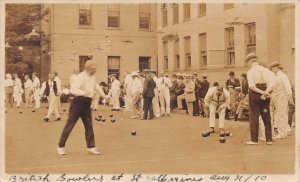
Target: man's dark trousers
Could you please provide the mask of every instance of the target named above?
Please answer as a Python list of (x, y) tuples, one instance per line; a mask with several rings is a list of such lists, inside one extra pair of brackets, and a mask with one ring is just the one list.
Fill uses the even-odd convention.
[(264, 123), (265, 129), (266, 142), (271, 141), (272, 141), (272, 130), (271, 125), (270, 106), (270, 100), (264, 101), (258, 101), (257, 97), (254, 96), (258, 93), (256, 93), (251, 90), (249, 90), (249, 104), (250, 112), (249, 121), (250, 127), (251, 141), (254, 142), (258, 142), (259, 122), (259, 116), (261, 116)]
[(149, 114), (149, 118), (152, 119), (154, 118), (153, 107), (152, 103), (153, 97), (144, 97), (144, 106), (143, 104), (144, 115), (143, 119), (147, 119), (148, 117), (148, 112)]
[(87, 97), (78, 96), (73, 99), (70, 106), (68, 119), (64, 128), (59, 142), (59, 146), (60, 148), (64, 147), (67, 140), (70, 134), (78, 120), (80, 118), (82, 119), (85, 129), (85, 135), (87, 146), (87, 148), (91, 148), (95, 147), (94, 131), (93, 130), (92, 119), (91, 110), (90, 108), (92, 99)]

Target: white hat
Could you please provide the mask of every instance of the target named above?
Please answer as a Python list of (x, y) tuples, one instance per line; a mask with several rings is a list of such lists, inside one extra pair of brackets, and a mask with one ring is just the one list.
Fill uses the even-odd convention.
[(131, 74), (131, 76), (139, 76), (139, 75), (138, 71), (133, 71)]

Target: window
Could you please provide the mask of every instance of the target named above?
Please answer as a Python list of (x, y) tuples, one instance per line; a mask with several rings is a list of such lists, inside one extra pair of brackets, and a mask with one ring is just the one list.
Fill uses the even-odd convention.
[(200, 52), (199, 50), (200, 54), (200, 65), (199, 63), (200, 68), (203, 68), (207, 66), (207, 42), (206, 33), (201, 33), (199, 36), (199, 46)]
[(163, 43), (163, 50), (164, 64), (164, 71), (167, 71), (168, 69), (168, 43), (169, 42), (165, 41)]
[(80, 4), (79, 7), (79, 25), (91, 25), (91, 4)]
[(139, 28), (142, 29), (146, 30), (150, 30), (151, 20), (151, 4), (140, 4), (139, 7)]
[(254, 23), (250, 23), (245, 25), (246, 33), (246, 54), (252, 53), (256, 53), (256, 24)]
[(174, 41), (174, 57), (175, 59), (174, 62), (175, 60), (174, 65), (174, 70), (180, 70), (180, 63), (179, 48), (179, 41), (178, 39)]
[(179, 5), (174, 3), (173, 6), (173, 24), (175, 24), (179, 23)]
[(234, 28), (232, 27), (228, 28), (226, 28), (225, 31), (225, 39), (226, 53), (227, 57), (226, 61), (227, 59), (226, 65), (229, 66), (230, 66), (235, 64), (235, 56), (234, 39)]
[(80, 72), (84, 70), (85, 65), (86, 61), (90, 59), (90, 56), (85, 55), (81, 55), (80, 57), (79, 55), (79, 68)]
[(116, 74), (118, 79), (119, 79), (120, 73), (120, 56), (108, 56), (108, 75), (112, 74)]
[(191, 37), (189, 36), (184, 38), (185, 55), (185, 66), (186, 70), (190, 70), (191, 68)]
[(162, 12), (162, 26), (167, 26), (168, 24), (168, 19), (167, 12), (168, 14), (167, 9), (167, 8), (165, 3), (163, 3), (161, 8)]
[(224, 10), (234, 8), (234, 3), (224, 3)]
[(198, 15), (199, 17), (207, 15), (206, 14), (206, 3), (199, 3), (198, 8)]
[(109, 4), (108, 7), (108, 27), (111, 28), (119, 28), (120, 26), (120, 5), (118, 4)]
[(184, 12), (183, 10), (183, 17), (184, 15), (183, 19), (186, 20), (190, 19), (190, 4), (189, 3), (185, 3), (183, 4), (183, 8)]
[(139, 57), (139, 69), (141, 73), (144, 69), (150, 69), (150, 65), (151, 67), (150, 62), (150, 57)]

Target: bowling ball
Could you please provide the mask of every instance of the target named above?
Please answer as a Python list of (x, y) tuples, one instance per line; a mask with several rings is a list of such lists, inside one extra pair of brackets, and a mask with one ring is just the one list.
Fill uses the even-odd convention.
[(102, 118), (102, 116), (100, 115), (98, 115), (98, 118)]
[(22, 111), (19, 111), (20, 114), (22, 114)]
[(225, 137), (225, 133), (220, 133), (220, 137)]
[(209, 132), (205, 131), (207, 132), (202, 132), (202, 136), (205, 137), (206, 137), (210, 136), (210, 132)]
[(35, 110), (32, 110), (32, 112), (35, 112)]
[(102, 118), (102, 122), (105, 122), (107, 120), (103, 119)]
[(232, 133), (229, 131), (228, 131), (224, 133), (226, 134), (224, 135), (228, 136), (232, 136)]
[(115, 121), (115, 119), (113, 119), (110, 121), (114, 123)]
[(66, 109), (63, 109), (64, 112), (66, 112)]
[(132, 136), (135, 136), (136, 135), (136, 131), (134, 130), (132, 130), (131, 133)]
[(96, 121), (101, 121), (97, 118), (95, 118)]
[(112, 118), (113, 116), (113, 115), (112, 113), (111, 115), (108, 116)]
[(219, 143), (225, 143), (226, 141), (225, 137), (220, 137), (219, 141), (221, 142)]

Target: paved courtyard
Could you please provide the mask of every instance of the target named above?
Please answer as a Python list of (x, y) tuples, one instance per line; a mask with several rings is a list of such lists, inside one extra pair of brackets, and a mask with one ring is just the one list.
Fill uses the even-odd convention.
[[(79, 121), (71, 134), (66, 146), (67, 156), (59, 156), (56, 151), (56, 147), (67, 117), (67, 112), (62, 112), (62, 121), (52, 121), (48, 123), (42, 122), (47, 111), (45, 107), (34, 113), (28, 108), (8, 110), (6, 114), (6, 173), (118, 173), (135, 173), (139, 172), (146, 173), (216, 173), (245, 173), (290, 174), (294, 173), (294, 161), (295, 155), (294, 151), (295, 143), (294, 134), (285, 140), (277, 140), (271, 147), (262, 142), (257, 146), (247, 146), (243, 143), (249, 139), (248, 122), (238, 122), (230, 121), (226, 122), (226, 128), (233, 133), (233, 137), (228, 137), (225, 144), (219, 143), (218, 133), (204, 139), (200, 133), (208, 128), (208, 119), (199, 117), (192, 117), (178, 114), (174, 114), (170, 117), (156, 119), (151, 121), (129, 119), (131, 113), (125, 112), (113, 112), (116, 119), (115, 123), (110, 122), (109, 116), (111, 113), (110, 108), (101, 106), (99, 111), (93, 113), (93, 117), (100, 115), (107, 119), (105, 123), (93, 120), (97, 147), (101, 152), (101, 156), (94, 156), (87, 153), (86, 149), (83, 123)], [(130, 136), (131, 130), (137, 130), (137, 136)], [(68, 108), (68, 104), (64, 104), (62, 108)]]

